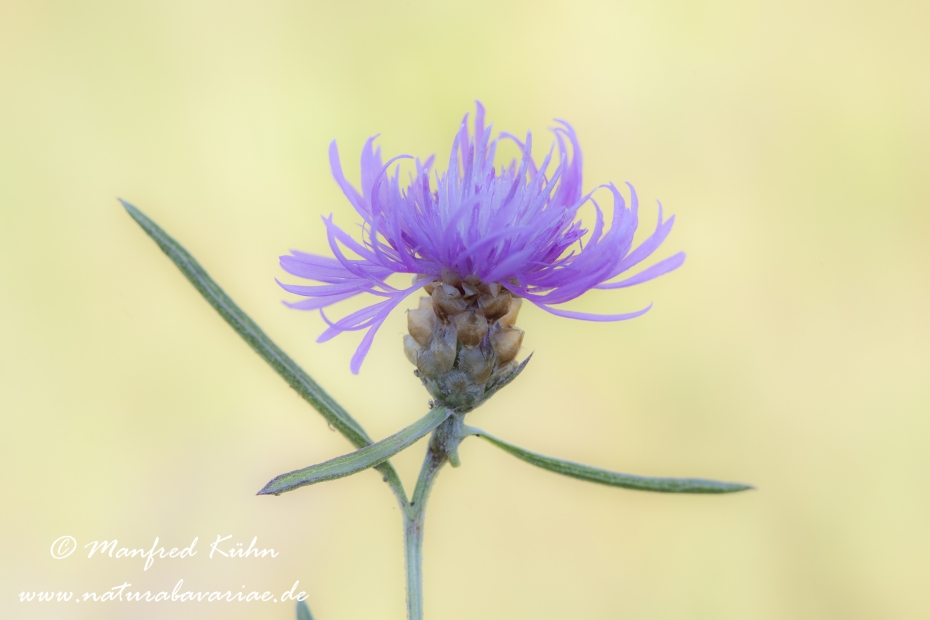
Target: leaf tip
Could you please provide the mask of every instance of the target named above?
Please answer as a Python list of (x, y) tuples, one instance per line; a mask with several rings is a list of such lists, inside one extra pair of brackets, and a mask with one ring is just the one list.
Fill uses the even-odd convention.
[(148, 220), (148, 219), (136, 206), (121, 198), (117, 197), (117, 199), (131, 217), (139, 224), (144, 227)]
[(133, 205), (127, 201), (119, 197), (116, 198), (126, 210), (131, 213), (137, 213), (138, 209)]
[(755, 486), (743, 483), (729, 482), (716, 482), (717, 491), (712, 491), (713, 492), (724, 494), (730, 494), (753, 490), (757, 490)]
[(281, 492), (276, 492), (274, 488), (274, 484), (273, 484), (275, 480), (272, 480), (265, 485), (261, 490), (256, 493), (257, 496), (270, 495), (279, 496)]

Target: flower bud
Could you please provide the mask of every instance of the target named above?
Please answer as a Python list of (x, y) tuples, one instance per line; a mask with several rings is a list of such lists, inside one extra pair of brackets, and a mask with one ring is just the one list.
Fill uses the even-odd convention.
[(490, 342), (497, 356), (499, 365), (502, 365), (513, 360), (517, 355), (522, 344), (524, 333), (521, 329), (514, 327), (504, 327), (492, 331), (490, 335)]
[(477, 346), (488, 331), (488, 321), (482, 316), (473, 310), (467, 312), (463, 312), (453, 317), (452, 321), (454, 325), (458, 339), (466, 348), (471, 348)]
[(431, 340), (436, 320), (435, 314), (431, 309), (411, 309), (407, 311), (407, 315), (408, 331), (415, 341), (422, 346), (428, 346)]

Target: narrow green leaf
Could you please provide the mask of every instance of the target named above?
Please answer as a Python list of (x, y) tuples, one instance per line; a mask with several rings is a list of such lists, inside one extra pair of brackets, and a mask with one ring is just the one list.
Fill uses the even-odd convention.
[(297, 620), (314, 620), (307, 605), (304, 601), (299, 601), (296, 606)]
[(390, 437), (352, 453), (335, 458), (331, 460), (278, 476), (272, 480), (258, 493), (259, 495), (278, 494), (303, 486), (347, 476), (377, 465), (409, 446), (430, 432), (450, 416), (451, 410), (440, 406), (432, 409), (426, 416)]
[(647, 477), (614, 472), (546, 456), (526, 450), (504, 441), (473, 427), (466, 427), (467, 432), (484, 438), (494, 445), (524, 461), (541, 468), (564, 475), (601, 484), (629, 489), (666, 493), (719, 494), (743, 491), (755, 488), (749, 485), (693, 478), (669, 478)]
[[(133, 205), (120, 199), (125, 209), (181, 271), (199, 292), (233, 329), (303, 398), (322, 414), (329, 424), (347, 438), (355, 447), (360, 448), (371, 445), (372, 441), (360, 424), (313, 380), (303, 369), (272, 341), (250, 317), (244, 313), (207, 273), (192, 255), (155, 223)], [(402, 505), (406, 505), (407, 499), (398, 475), (391, 464), (384, 462), (377, 467)]]

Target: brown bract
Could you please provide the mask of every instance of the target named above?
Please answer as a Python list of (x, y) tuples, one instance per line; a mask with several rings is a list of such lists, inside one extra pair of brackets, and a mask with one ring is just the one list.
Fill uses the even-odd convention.
[(515, 360), (521, 346), (524, 332), (515, 325), (522, 301), (496, 283), (486, 284), (475, 276), (461, 277), (445, 269), (441, 279), (427, 284), (423, 289), (431, 295), (421, 298), (417, 309), (407, 310), (409, 335), (404, 336), (405, 355), (417, 368), (417, 373), (430, 393), (442, 404), (460, 410), (473, 409), (483, 398), (487, 385), (514, 370)]

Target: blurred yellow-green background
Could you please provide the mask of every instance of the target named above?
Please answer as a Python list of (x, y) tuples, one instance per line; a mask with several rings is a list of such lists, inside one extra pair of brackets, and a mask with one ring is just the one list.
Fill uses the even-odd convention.
[[(660, 256), (686, 250), (685, 267), (645, 286), (585, 296), (572, 309), (623, 313), (655, 301), (653, 311), (634, 321), (603, 325), (564, 320), (530, 308), (520, 316), (532, 362), (519, 380), (469, 418), (470, 422), (527, 448), (620, 471), (751, 481), (759, 491), (724, 497), (659, 496), (595, 486), (537, 470), (476, 439), (462, 445), (463, 467), (443, 471), (431, 500), (424, 546), (428, 619), (914, 619), (930, 617), (930, 209), (930, 4), (918, 2), (59, 2), (0, 0), (0, 502), (0, 616), (27, 619), (198, 618), (231, 620), (293, 618), (285, 604), (20, 603), (20, 591), (103, 591), (128, 581), (134, 589), (250, 590), (307, 590), (316, 620), (404, 617), (401, 517), (388, 489), (370, 472), (274, 498), (254, 495), (274, 475), (348, 452), (350, 447), (228, 328), (117, 204), (117, 195), (135, 203), (183, 243), (256, 321), (380, 439), (423, 415), (427, 398), (401, 351), (404, 315), (397, 311), (381, 331), (359, 377), (348, 372), (356, 334), (315, 345), (323, 320), (282, 306), (277, 256), (292, 248), (327, 253), (321, 214), (351, 229), (357, 218), (329, 175), (326, 146), (336, 137), (351, 180), (363, 140), (378, 132), (385, 154), (446, 155), (461, 117), (480, 99), (499, 130), (533, 131), (542, 149), (553, 117), (569, 119), (581, 137), (587, 187), (609, 181), (635, 183), (650, 225), (658, 198), (678, 220)], [(64, 534), (88, 541), (118, 538), (122, 547), (185, 546), (199, 536), (199, 556), (158, 562), (146, 572), (137, 560), (50, 556), (51, 542)], [(208, 560), (206, 546), (220, 534), (280, 551), (276, 559)], [(421, 460), (423, 441), (394, 460), (409, 486)]]

